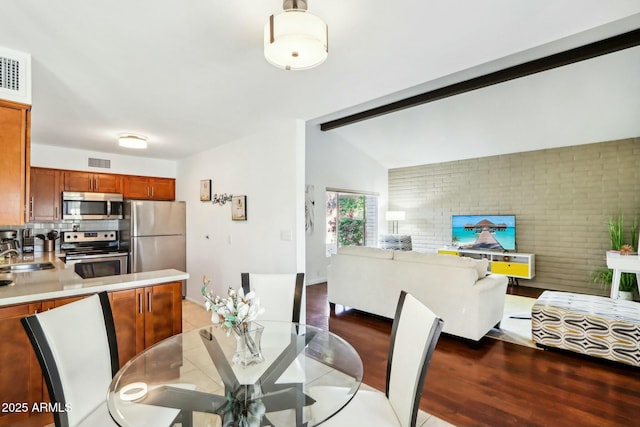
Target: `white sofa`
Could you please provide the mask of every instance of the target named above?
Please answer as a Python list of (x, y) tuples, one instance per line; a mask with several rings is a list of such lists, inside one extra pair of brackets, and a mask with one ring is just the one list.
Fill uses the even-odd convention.
[(479, 340), (502, 319), (508, 278), (504, 276), (486, 274), (488, 261), (448, 255), (441, 255), (408, 251), (398, 251), (356, 246), (340, 248), (332, 258), (327, 273), (328, 299), (330, 303), (349, 307), (388, 318), (393, 318), (401, 289), (411, 293), (445, 321), (443, 332), (475, 341)]

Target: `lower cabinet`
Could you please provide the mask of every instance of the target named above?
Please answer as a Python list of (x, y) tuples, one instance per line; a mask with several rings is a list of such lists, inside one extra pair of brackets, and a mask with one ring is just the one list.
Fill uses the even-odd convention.
[[(33, 303), (0, 308), (0, 333), (2, 337), (2, 343), (0, 347), (0, 405), (0, 424), (9, 426), (20, 425), (22, 420), (30, 415), (34, 406), (43, 401), (43, 387), (46, 388), (37, 359), (27, 336), (21, 324), (20, 319), (33, 314), (41, 310), (41, 303)], [(41, 425), (49, 424), (54, 420), (50, 413), (47, 421)]]
[[(0, 415), (0, 426), (31, 425), (45, 425), (53, 422), (53, 417), (42, 404), (49, 401), (48, 394), (38, 361), (27, 336), (21, 324), (20, 319), (38, 312), (58, 307), (81, 299), (86, 296), (79, 296), (4, 307), (0, 307), (0, 332), (2, 339), (0, 346)], [(142, 350), (162, 340), (182, 331), (182, 319), (181, 282), (172, 282), (164, 284), (112, 292), (109, 294), (117, 337), (120, 367)]]
[(181, 282), (172, 282), (172, 283), (114, 292), (110, 293), (110, 298), (118, 343), (119, 361), (121, 366), (142, 350), (168, 337), (182, 332), (182, 321)]

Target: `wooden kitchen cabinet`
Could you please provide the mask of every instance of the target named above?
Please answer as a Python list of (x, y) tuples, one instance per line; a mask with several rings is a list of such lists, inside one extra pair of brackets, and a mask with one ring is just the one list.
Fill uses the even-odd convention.
[(182, 307), (181, 294), (182, 286), (181, 282), (169, 283), (141, 288), (110, 292), (110, 298), (115, 326), (118, 345), (119, 361), (121, 366), (142, 350), (166, 338), (182, 332)]
[(64, 191), (94, 192), (109, 193), (122, 193), (122, 175), (112, 174), (107, 174), (79, 171), (64, 171)]
[(125, 176), (123, 180), (123, 194), (124, 198), (131, 199), (158, 200), (175, 200), (175, 179), (171, 178), (165, 178), (141, 176), (132, 176)]
[(51, 300), (47, 300), (42, 302), (42, 311), (46, 311), (55, 308), (80, 300), (91, 295), (90, 293), (86, 295), (81, 295), (72, 297), (68, 297)]
[(61, 219), (61, 211), (60, 207), (61, 201), (61, 171), (56, 169), (32, 167), (31, 172), (30, 186), (29, 221), (56, 221)]
[[(33, 405), (50, 401), (38, 360), (20, 320), (24, 317), (73, 302), (91, 295), (82, 295), (0, 307), (0, 332), (2, 339), (0, 346), (0, 403), (5, 404), (13, 403), (17, 404), (0, 411), (0, 426), (31, 425), (46, 425), (54, 422), (51, 413), (32, 412)], [(180, 281), (112, 292), (109, 294), (118, 345), (120, 367), (139, 352), (161, 340), (182, 332), (182, 285)], [(172, 369), (181, 366), (181, 353), (169, 357), (167, 367)], [(172, 375), (169, 368), (167, 375)]]
[[(59, 221), (62, 215), (61, 196), (62, 191), (122, 193), (125, 198), (134, 199), (157, 200), (175, 200), (175, 179), (169, 178), (112, 174), (105, 174), (89, 172), (47, 168), (33, 167), (30, 171), (30, 197), (26, 213), (27, 221)], [(0, 205), (1, 209), (5, 205)]]
[(33, 425), (48, 425), (54, 421), (51, 412), (33, 411), (34, 405), (37, 409), (41, 403), (50, 401), (48, 392), (39, 363), (29, 339), (21, 323), (21, 318), (75, 301), (85, 297), (85, 295), (32, 303), (28, 303), (4, 307), (0, 307), (0, 333), (2, 337), (2, 343), (0, 347), (0, 362), (3, 367), (0, 371), (0, 402), (4, 405), (0, 413), (0, 426)]
[(168, 200), (172, 201), (175, 200), (175, 179), (170, 178), (166, 178), (150, 177), (149, 182), (151, 189), (151, 198), (154, 200)]
[(136, 354), (144, 349), (144, 309), (143, 300), (144, 288), (110, 292), (109, 295), (114, 321), (118, 346), (119, 365), (122, 366)]
[(181, 333), (182, 329), (182, 282), (173, 282), (166, 284), (158, 285), (144, 288), (145, 296), (145, 348), (173, 335)]
[(2, 341), (0, 355), (0, 403), (6, 406), (0, 412), (0, 425), (21, 425), (21, 421), (29, 417), (33, 404), (43, 402), (43, 391), (46, 386), (44, 382), (39, 364), (28, 337), (19, 319), (35, 313), (41, 309), (41, 303), (29, 303), (0, 308), (0, 334)]
[(0, 225), (21, 225), (28, 221), (26, 203), (29, 198), (30, 140), (30, 106), (6, 101), (0, 99), (0, 145), (2, 149), (0, 157), (0, 182), (2, 186), (2, 203), (0, 203)]

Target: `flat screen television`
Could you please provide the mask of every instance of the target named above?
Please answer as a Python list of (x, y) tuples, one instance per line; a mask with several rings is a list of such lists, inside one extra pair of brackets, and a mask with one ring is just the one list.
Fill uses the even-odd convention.
[(452, 241), (453, 245), (461, 249), (471, 249), (501, 251), (516, 251), (516, 220), (515, 215), (452, 215)]

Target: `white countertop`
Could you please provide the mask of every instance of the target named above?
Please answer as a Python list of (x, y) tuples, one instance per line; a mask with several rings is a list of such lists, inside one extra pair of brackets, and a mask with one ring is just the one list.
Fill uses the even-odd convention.
[(12, 264), (42, 262), (52, 262), (56, 268), (47, 270), (6, 274), (0, 274), (0, 280), (7, 279), (14, 281), (10, 286), (0, 286), (0, 307), (10, 305), (71, 296), (107, 291), (113, 291), (146, 286), (189, 279), (189, 273), (173, 269), (162, 270), (89, 279), (83, 279), (74, 271), (72, 266), (68, 266), (57, 257), (63, 254), (44, 252), (40, 253), (36, 252), (33, 257), (21, 256), (10, 259), (0, 260), (0, 267)]

